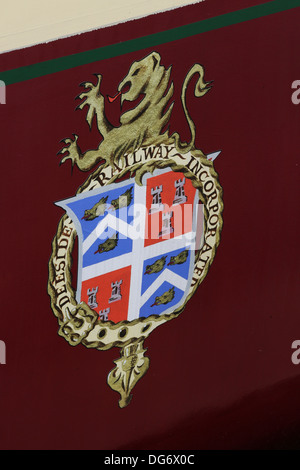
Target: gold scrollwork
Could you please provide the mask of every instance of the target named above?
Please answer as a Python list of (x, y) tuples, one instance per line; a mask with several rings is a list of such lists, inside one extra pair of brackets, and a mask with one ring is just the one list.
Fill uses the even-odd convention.
[(107, 380), (109, 386), (120, 394), (121, 398), (118, 405), (122, 408), (126, 406), (130, 403), (132, 397), (131, 392), (136, 384), (145, 374), (148, 370), (150, 361), (148, 357), (143, 357), (146, 351), (143, 347), (143, 340), (138, 340), (133, 343), (122, 348), (120, 352), (121, 357), (113, 362), (117, 365), (109, 374)]

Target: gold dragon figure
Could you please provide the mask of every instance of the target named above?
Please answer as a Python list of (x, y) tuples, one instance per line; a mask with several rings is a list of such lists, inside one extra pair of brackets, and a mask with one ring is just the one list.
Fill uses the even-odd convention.
[(199, 74), (194, 93), (197, 98), (203, 96), (211, 89), (210, 82), (204, 82), (204, 69), (202, 65), (196, 63), (190, 70), (185, 78), (182, 88), (181, 99), (186, 118), (188, 122), (191, 134), (191, 139), (189, 143), (181, 143), (179, 133), (173, 133), (170, 137), (168, 130), (161, 132), (168, 123), (174, 106), (174, 101), (168, 106), (174, 91), (173, 81), (169, 85), (172, 66), (167, 69), (161, 64), (161, 57), (157, 52), (153, 52), (144, 58), (132, 64), (127, 75), (120, 83), (118, 87), (118, 95), (121, 95), (121, 105), (125, 100), (133, 102), (143, 95), (141, 100), (134, 109), (123, 112), (120, 117), (120, 126), (115, 127), (108, 121), (105, 111), (105, 99), (100, 90), (102, 75), (97, 75), (97, 84), (86, 82), (82, 85), (87, 90), (79, 95), (81, 102), (77, 108), (82, 109), (88, 105), (86, 120), (91, 128), (94, 116), (97, 122), (98, 131), (103, 137), (96, 150), (89, 150), (83, 153), (78, 144), (78, 136), (73, 134), (74, 138), (63, 139), (65, 146), (59, 153), (62, 157), (61, 164), (70, 158), (72, 166), (77, 165), (80, 170), (85, 171), (91, 170), (95, 165), (101, 162), (105, 166), (120, 162), (125, 154), (134, 152), (140, 148), (155, 144), (175, 144), (177, 150), (185, 153), (194, 148), (195, 136), (195, 126), (189, 115), (186, 104), (186, 90), (190, 81), (195, 74)]

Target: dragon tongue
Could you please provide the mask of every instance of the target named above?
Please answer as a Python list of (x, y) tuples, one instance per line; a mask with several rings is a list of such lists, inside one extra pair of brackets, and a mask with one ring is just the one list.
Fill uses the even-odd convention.
[(119, 92), (113, 97), (109, 97), (111, 96), (107, 95), (108, 99), (109, 102), (112, 103), (121, 95), (121, 92)]

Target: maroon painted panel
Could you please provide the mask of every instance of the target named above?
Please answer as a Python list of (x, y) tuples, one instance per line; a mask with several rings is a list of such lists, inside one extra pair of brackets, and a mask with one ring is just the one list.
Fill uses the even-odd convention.
[[(188, 106), (197, 129), (196, 144), (206, 153), (223, 149), (215, 164), (224, 192), (224, 229), (215, 260), (205, 280), (180, 317), (158, 328), (145, 343), (151, 362), (150, 369), (135, 389), (132, 403), (123, 411), (117, 407), (117, 395), (105, 384), (105, 378), (118, 354), (118, 350), (100, 351), (86, 349), (82, 346), (71, 348), (57, 333), (58, 326), (47, 293), (48, 263), (53, 238), (62, 211), (52, 203), (72, 196), (87, 176), (67, 163), (59, 167), (60, 139), (78, 133), (85, 149), (98, 144), (96, 128), (89, 129), (82, 111), (74, 111), (80, 83), (99, 73), (103, 75), (102, 92), (112, 96), (131, 63), (151, 53), (151, 48), (8, 86), (6, 105), (0, 105), (2, 173), (2, 221), (1, 338), (7, 345), (7, 364), (0, 366), (0, 448), (114, 449), (123, 448), (228, 448), (280, 446), (280, 436), (294, 429), (300, 417), (299, 400), (293, 390), (298, 387), (300, 367), (291, 362), (292, 342), (300, 338), (300, 321), (298, 305), (299, 223), (298, 213), (299, 185), (298, 171), (300, 106), (292, 103), (292, 83), (300, 77), (298, 56), (300, 8), (298, 8), (155, 47), (165, 66), (172, 65), (175, 105), (170, 128), (188, 140), (189, 132), (180, 103), (181, 86), (188, 70), (196, 61), (204, 64), (207, 80), (213, 80), (213, 89), (200, 101), (188, 90)], [(219, 1), (215, 0), (80, 36), (0, 56), (1, 71), (154, 32), (204, 18), (263, 2), (255, 1)], [(119, 103), (111, 103), (108, 115), (115, 125), (118, 121)], [(274, 435), (274, 422), (278, 423), (278, 434)]]

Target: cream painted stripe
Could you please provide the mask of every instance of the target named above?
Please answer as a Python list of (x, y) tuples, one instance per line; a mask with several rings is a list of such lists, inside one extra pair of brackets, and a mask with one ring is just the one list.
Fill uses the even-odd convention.
[(191, 0), (109, 0), (91, 0), (87, 3), (80, 0), (11, 0), (2, 4), (0, 22), (0, 52), (17, 49), (36, 44), (45, 42), (122, 22), (182, 6), (201, 2), (202, 0), (195, 1)]

